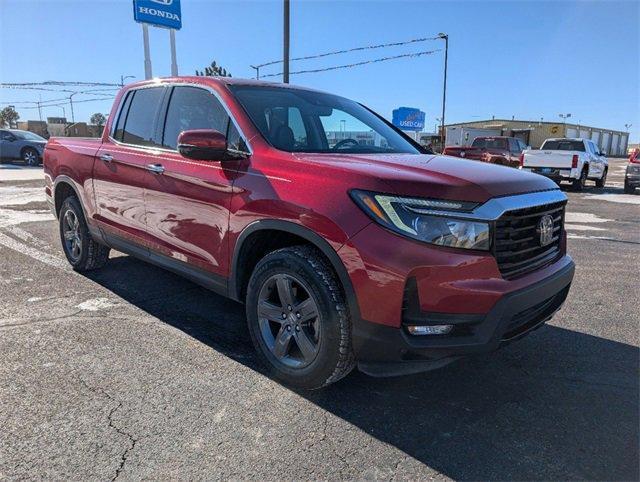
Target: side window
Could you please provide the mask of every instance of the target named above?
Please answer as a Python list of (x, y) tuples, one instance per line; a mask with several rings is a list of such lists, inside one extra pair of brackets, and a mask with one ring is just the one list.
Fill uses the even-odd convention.
[(230, 121), (228, 124), (227, 138), (227, 142), (228, 148), (237, 151), (248, 152), (249, 150), (246, 144), (240, 135), (240, 134), (234, 123)]
[(180, 86), (174, 88), (170, 100), (165, 123), (162, 145), (176, 150), (177, 146), (177, 139), (180, 133), (186, 130), (197, 129), (213, 129), (226, 134), (229, 117), (225, 110), (216, 97), (206, 90), (196, 87)]
[(117, 140), (122, 141), (123, 136), (124, 132), (124, 126), (134, 92), (135, 91), (129, 91), (126, 95), (123, 103), (118, 115), (117, 122), (114, 129), (113, 134), (113, 138)]
[(518, 152), (518, 144), (516, 140), (517, 139), (511, 138), (508, 139), (509, 143), (509, 150), (512, 152)]
[(155, 128), (160, 107), (164, 91), (164, 87), (155, 87), (151, 88), (144, 88), (136, 90), (133, 95), (126, 118), (122, 137), (122, 141), (126, 143), (147, 146), (159, 146), (159, 142), (155, 138)]
[(305, 124), (300, 111), (297, 107), (275, 107), (266, 109), (265, 116), (269, 133), (269, 138), (275, 147), (282, 148), (286, 150), (302, 150), (308, 147), (308, 136)]

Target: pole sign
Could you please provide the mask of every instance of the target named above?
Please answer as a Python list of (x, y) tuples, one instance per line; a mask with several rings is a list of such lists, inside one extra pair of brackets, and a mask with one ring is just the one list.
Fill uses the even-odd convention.
[(149, 24), (161, 27), (178, 30), (182, 28), (182, 22), (180, 0), (133, 0), (134, 12), (134, 18), (136, 22)]
[(402, 130), (415, 131), (421, 131), (424, 129), (425, 121), (425, 113), (416, 108), (402, 107), (394, 110), (393, 109), (392, 124)]

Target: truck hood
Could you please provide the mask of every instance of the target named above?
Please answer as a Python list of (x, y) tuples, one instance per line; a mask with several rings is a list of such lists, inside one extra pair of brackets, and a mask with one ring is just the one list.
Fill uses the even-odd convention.
[(379, 154), (363, 155), (335, 154), (315, 154), (297, 153), (296, 156), (302, 160), (319, 164), (319, 168), (325, 167), (324, 175), (329, 175), (331, 168), (358, 174), (357, 178), (367, 178), (362, 186), (353, 186), (353, 188), (366, 188), (373, 185), (379, 190), (398, 195), (478, 202), (481, 203), (495, 197), (553, 189), (557, 189), (557, 184), (543, 176), (512, 168), (454, 157), (435, 155)]

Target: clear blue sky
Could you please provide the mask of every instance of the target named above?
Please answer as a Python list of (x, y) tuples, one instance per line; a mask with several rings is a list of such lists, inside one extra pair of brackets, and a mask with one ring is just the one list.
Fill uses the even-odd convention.
[[(640, 139), (640, 32), (640, 2), (593, 1), (511, 2), (484, 1), (410, 2), (352, 1), (319, 2), (291, 0), (291, 51), (292, 57), (357, 46), (406, 40), (445, 32), (450, 35), (449, 76), (447, 122), (499, 118), (558, 120), (558, 113), (572, 112), (574, 120), (584, 124), (623, 130), (625, 123), (632, 123), (632, 142)], [(144, 78), (141, 27), (132, 20), (132, 1), (64, 1), (0, 0), (0, 82), (67, 80), (118, 82), (121, 74)], [(177, 35), (178, 62), (181, 74), (190, 74), (215, 59), (236, 77), (252, 77), (255, 73), (248, 65), (281, 58), (282, 7), (280, 1), (247, 2), (182, 0), (183, 28)], [(430, 131), (440, 112), (443, 56), (439, 53), (426, 57), (394, 61), (339, 71), (292, 76), (293, 83), (330, 91), (361, 101), (389, 118), (393, 109), (399, 106), (419, 107), (425, 111)], [(442, 41), (343, 55), (292, 64), (292, 71), (361, 61), (384, 56), (442, 47)], [(153, 28), (151, 32), (151, 50), (155, 77), (170, 74), (168, 31)], [(87, 120), (91, 112), (109, 112), (110, 101), (76, 104), (76, 120)], [(38, 92), (0, 89), (0, 102), (38, 99)], [(18, 109), (22, 119), (37, 119), (37, 110)], [(47, 108), (43, 116), (61, 115), (61, 108)], [(42, 91), (42, 99), (57, 98), (61, 95)]]

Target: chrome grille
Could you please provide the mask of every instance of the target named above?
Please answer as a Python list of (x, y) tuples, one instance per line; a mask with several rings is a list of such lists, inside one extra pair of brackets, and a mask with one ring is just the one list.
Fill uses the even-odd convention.
[[(498, 264), (499, 269), (504, 278), (510, 279), (518, 277), (547, 265), (559, 257), (560, 253), (560, 244), (564, 221), (565, 201), (556, 203), (509, 211), (496, 220), (493, 250)], [(544, 246), (540, 245), (540, 235), (538, 231), (538, 223), (543, 215), (550, 215), (553, 220), (553, 233), (551, 243)]]

